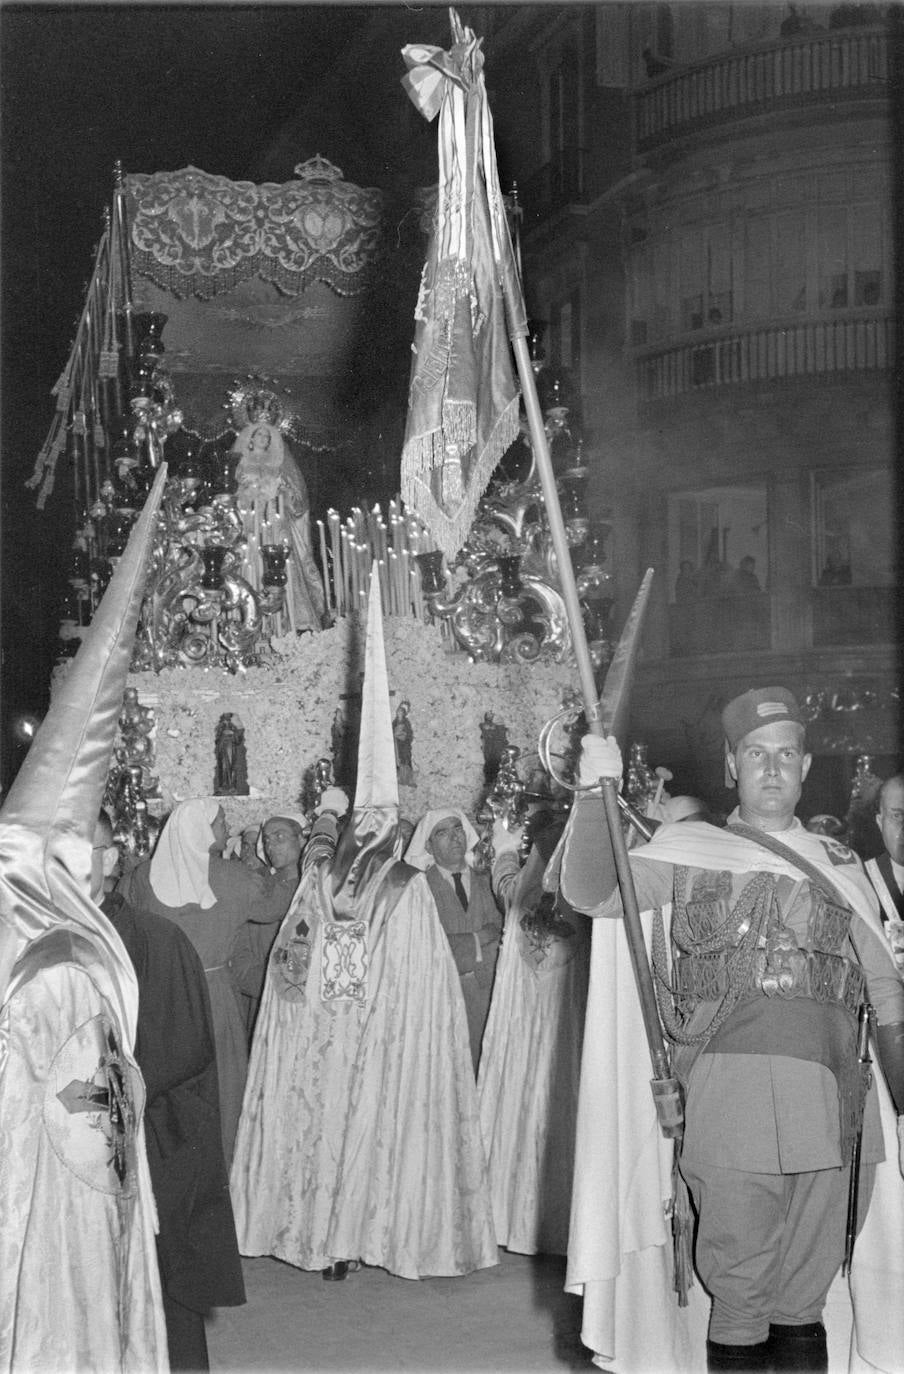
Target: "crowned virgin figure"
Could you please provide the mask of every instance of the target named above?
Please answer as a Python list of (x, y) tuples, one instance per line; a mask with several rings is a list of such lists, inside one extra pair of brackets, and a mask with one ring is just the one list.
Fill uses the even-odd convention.
[(305, 480), (280, 428), (269, 418), (256, 418), (240, 429), (232, 449), (240, 456), (235, 472), (238, 486), (236, 500), (248, 542), (247, 565), (242, 572), (257, 590), (261, 586), (260, 549), (266, 545), (281, 545), (291, 551), (287, 562), (286, 609), (290, 625), (297, 633), (322, 629), (325, 606), (323, 583), (312, 552), (309, 497)]

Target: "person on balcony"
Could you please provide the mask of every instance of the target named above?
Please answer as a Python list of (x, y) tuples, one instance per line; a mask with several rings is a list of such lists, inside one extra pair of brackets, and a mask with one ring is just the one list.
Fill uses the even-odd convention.
[(739, 565), (730, 578), (729, 589), (732, 594), (739, 594), (758, 593), (762, 590), (759, 579), (755, 570), (755, 557), (748, 554), (741, 558)]

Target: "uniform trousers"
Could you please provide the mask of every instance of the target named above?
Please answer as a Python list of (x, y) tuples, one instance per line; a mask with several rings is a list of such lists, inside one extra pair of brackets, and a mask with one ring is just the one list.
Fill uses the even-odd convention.
[[(696, 1168), (682, 1164), (682, 1172), (690, 1188), (698, 1218), (694, 1261), (701, 1280), (713, 1299), (709, 1339), (724, 1345), (753, 1345), (768, 1339), (770, 1324), (798, 1326), (821, 1320), (827, 1292), (843, 1261), (850, 1166), (793, 1174), (762, 1174), (703, 1165)], [(862, 1166), (858, 1208), (860, 1219), (866, 1214), (874, 1173), (874, 1166)]]

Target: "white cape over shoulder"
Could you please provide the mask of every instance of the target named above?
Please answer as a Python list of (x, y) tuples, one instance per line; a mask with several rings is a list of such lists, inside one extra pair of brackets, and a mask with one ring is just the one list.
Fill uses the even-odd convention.
[[(705, 1366), (705, 1341), (710, 1302), (696, 1281), (691, 1288), (688, 1307), (680, 1308), (672, 1284), (671, 1230), (667, 1210), (671, 1198), (673, 1145), (660, 1132), (649, 1084), (651, 1068), (622, 920), (599, 918), (593, 921), (590, 982), (583, 1054), (566, 1290), (583, 1296), (582, 1339), (600, 1366), (614, 1360), (619, 1374), (698, 1374)], [(649, 912), (643, 917), (648, 942)]]
[(478, 1093), (498, 1244), (518, 1253), (566, 1254), (567, 1248), (581, 1054), (587, 994), (591, 921), (585, 917), (554, 917), (542, 924), (531, 923), (542, 896), (543, 863), (535, 849), (517, 878), (507, 915), (480, 1062)]
[(3, 1218), (0, 1251), (0, 1370), (51, 1374), (74, 1369), (81, 1374), (152, 1374), (169, 1368), (154, 1232), (156, 1221), (146, 1166), (140, 1166), (129, 1188), (120, 1187), (113, 1175), (105, 1113), (60, 1105), (71, 1085), (99, 1087), (104, 1080), (103, 1062), (114, 1020), (110, 1005), (85, 968), (57, 960), (29, 980), (7, 1002), (0, 1013), (0, 1211)]
[[(304, 880), (274, 945), (255, 1037), (230, 1183), (241, 1253), (271, 1254), (306, 1269), (322, 1268), (337, 1258), (360, 1259), (405, 1277), (462, 1274), (497, 1262), (464, 1007), (451, 954), (423, 874), (412, 878), (389, 913), (369, 926), (366, 1001), (322, 1001), (320, 973), (324, 922), (318, 913), (316, 871)], [(310, 971), (302, 998), (292, 1001), (279, 994), (272, 968), (303, 915), (311, 929)]]

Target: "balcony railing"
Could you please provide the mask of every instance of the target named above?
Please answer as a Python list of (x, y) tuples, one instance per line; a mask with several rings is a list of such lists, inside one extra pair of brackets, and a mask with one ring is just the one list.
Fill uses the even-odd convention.
[(883, 370), (893, 367), (895, 355), (894, 320), (892, 314), (847, 314), (844, 319), (811, 320), (746, 330), (724, 330), (699, 339), (672, 345), (634, 350), (639, 401), (650, 402), (683, 394), (730, 385), (825, 374)]
[(852, 586), (848, 587), (816, 588), (812, 591), (813, 643), (816, 647), (835, 645), (843, 646), (884, 642), (894, 643), (897, 633), (897, 613), (899, 598), (897, 588), (886, 586)]
[(864, 27), (855, 29), (822, 31), (723, 53), (693, 65), (671, 71), (638, 91), (634, 96), (635, 146), (640, 153), (652, 150), (658, 144), (689, 132), (706, 123), (744, 118), (770, 110), (830, 99), (861, 98), (879, 93), (879, 84), (888, 81), (888, 42), (883, 28)]
[[(785, 598), (767, 592), (737, 594), (721, 594), (673, 604), (668, 607), (669, 657), (676, 658), (773, 650), (775, 635), (774, 626), (787, 620)], [(798, 589), (797, 644), (782, 646), (800, 651), (820, 648), (887, 645), (895, 644), (901, 595), (895, 586), (855, 586), (845, 587)]]
[(721, 653), (769, 649), (771, 640), (771, 599), (768, 593), (755, 593), (706, 597), (690, 602), (669, 605), (669, 650), (671, 658)]

